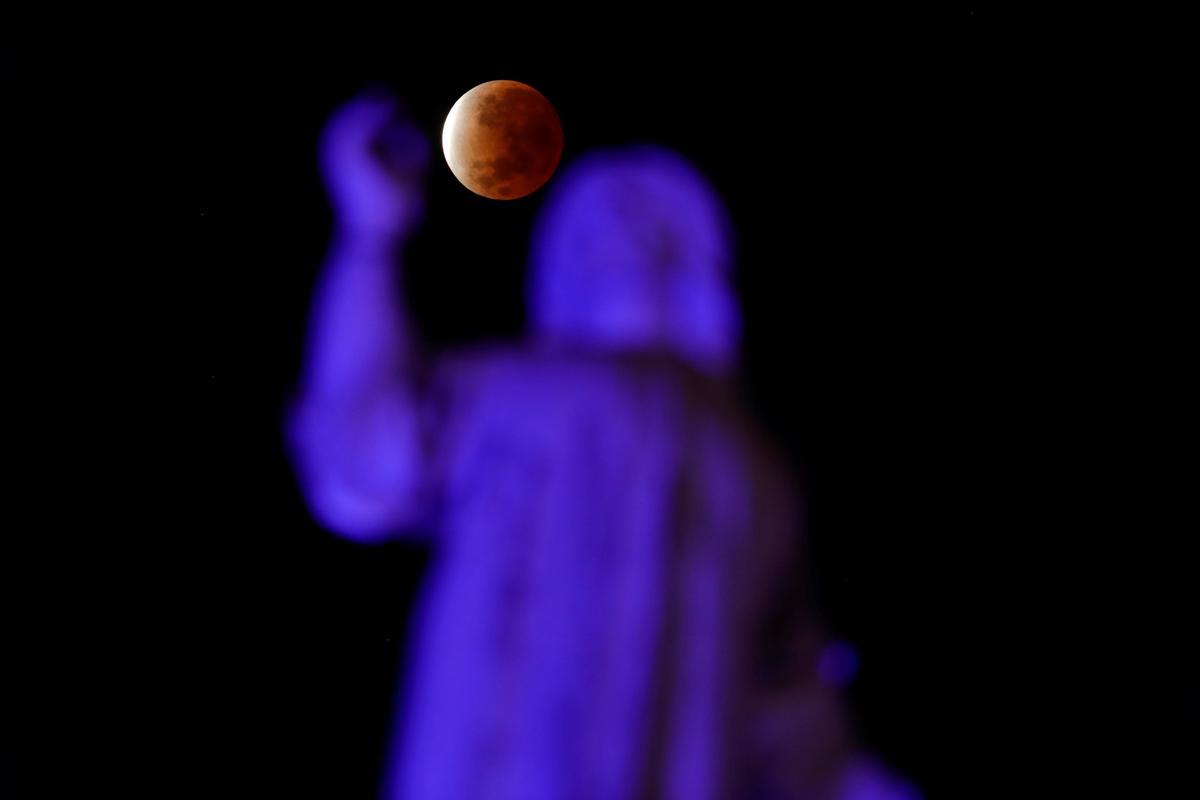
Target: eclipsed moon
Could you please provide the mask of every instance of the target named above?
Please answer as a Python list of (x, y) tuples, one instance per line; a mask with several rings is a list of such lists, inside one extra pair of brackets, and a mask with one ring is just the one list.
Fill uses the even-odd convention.
[(523, 83), (507, 80), (497, 80), (480, 84), (461, 96), (450, 110), (443, 127), (442, 142), (445, 157), (451, 171), (464, 186), (477, 194), (493, 199), (516, 199), (534, 192), (551, 177), (561, 157), (563, 142), (561, 123), (552, 105), (540, 92)]

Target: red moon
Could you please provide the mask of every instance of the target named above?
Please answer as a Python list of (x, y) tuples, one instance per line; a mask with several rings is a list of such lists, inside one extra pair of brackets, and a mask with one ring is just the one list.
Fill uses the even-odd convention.
[(459, 98), (448, 114), (442, 132), (443, 151), (450, 170), (465, 187), (479, 195), (493, 199), (511, 200), (526, 196), (539, 188), (551, 177), (560, 160), (563, 144), (562, 127), (555, 109), (541, 93), (526, 84), (508, 80), (495, 80), (478, 85)]

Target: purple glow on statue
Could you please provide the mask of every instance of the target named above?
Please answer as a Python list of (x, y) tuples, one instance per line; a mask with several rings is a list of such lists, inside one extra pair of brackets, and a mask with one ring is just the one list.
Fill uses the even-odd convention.
[(658, 147), (647, 146), (619, 151), (593, 153), (570, 168), (556, 182), (535, 232), (528, 297), (535, 333), (548, 340), (601, 348), (658, 348), (716, 374), (727, 373), (736, 362), (741, 322), (729, 281), (733, 258), (731, 228), (725, 211), (709, 183), (677, 154)]
[[(740, 320), (729, 284), (733, 239), (717, 193), (681, 156), (652, 146), (593, 154), (562, 173), (536, 226), (528, 291), (533, 333), (528, 348), (490, 347), (433, 358), (415, 348), (400, 295), (398, 249), (424, 210), (418, 182), (428, 148), (387, 98), (357, 99), (335, 114), (322, 140), (322, 168), (335, 208), (337, 229), (313, 305), (307, 362), (287, 430), (299, 481), (315, 517), (337, 534), (366, 543), (423, 531), (435, 536), (435, 560), (417, 612), (408, 683), (398, 695), (395, 733), (383, 793), (394, 800), (690, 800), (909, 799), (905, 786), (855, 752), (832, 676), (853, 674), (846, 651), (827, 650), (824, 658), (798, 656), (764, 682), (770, 644), (761, 635), (797, 559), (797, 495), (782, 462), (741, 409), (728, 377), (736, 363)], [(821, 642), (817, 621), (796, 613), (786, 642)], [(388, 170), (379, 156), (381, 137), (401, 153)]]
[(842, 641), (832, 641), (822, 650), (818, 663), (818, 674), (822, 680), (831, 685), (840, 687), (848, 685), (857, 673), (859, 664), (859, 658), (856, 650), (850, 643)]

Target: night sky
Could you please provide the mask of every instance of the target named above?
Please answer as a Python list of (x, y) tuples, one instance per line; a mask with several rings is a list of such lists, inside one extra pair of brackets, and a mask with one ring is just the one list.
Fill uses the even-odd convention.
[(1029, 545), (1032, 529), (1014, 525), (996, 487), (1022, 491), (1012, 447), (1020, 401), (1005, 378), (1024, 332), (1012, 310), (1035, 280), (1004, 253), (1002, 217), (1013, 199), (995, 188), (1007, 156), (1003, 121), (996, 116), (997, 52), (988, 20), (967, 8), (917, 19), (755, 20), (693, 34), (671, 26), (614, 25), (579, 47), (567, 38), (581, 23), (556, 22), (562, 38), (549, 47), (516, 40), (474, 46), (390, 19), (368, 38), (330, 30), (327, 42), (251, 41), (236, 50), (203, 49), (143, 99), (169, 94), (179, 113), (191, 190), (163, 202), (180, 233), (163, 288), (181, 336), (155, 351), (166, 389), (146, 400), (171, 460), (141, 465), (146, 486), (170, 486), (146, 516), (129, 523), (155, 532), (153, 579), (172, 605), (149, 685), (162, 704), (150, 717), (174, 722), (153, 751), (164, 787), (185, 770), (201, 785), (239, 789), (210, 796), (373, 797), (403, 654), (408, 606), (427, 559), (419, 545), (358, 546), (336, 538), (309, 519), (284, 454), (280, 416), (296, 381), (312, 286), (328, 241), (331, 220), (315, 165), (316, 138), (331, 109), (374, 83), (393, 89), (431, 140), (426, 222), (409, 249), (406, 282), (420, 330), (431, 347), (522, 335), (521, 280), (529, 227), (545, 191), (507, 204), (478, 198), (453, 179), (440, 154), (441, 121), (460, 94), (482, 81), (504, 78), (530, 83), (554, 103), (564, 126), (564, 164), (595, 147), (645, 142), (678, 149), (708, 175), (728, 204), (737, 234), (738, 285), (745, 316), (743, 384), (750, 403), (804, 478), (817, 594), (834, 634), (857, 643), (863, 664), (849, 695), (864, 742), (935, 797), (968, 797), (978, 776), (1004, 766), (991, 738), (1010, 698), (996, 671), (1015, 661), (1002, 601), (1011, 549)]

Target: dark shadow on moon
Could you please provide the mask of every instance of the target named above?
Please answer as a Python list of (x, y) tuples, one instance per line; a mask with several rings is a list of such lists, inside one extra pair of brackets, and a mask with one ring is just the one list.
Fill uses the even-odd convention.
[(470, 160), (470, 179), (483, 193), (508, 198), (529, 193), (542, 185), (554, 171), (561, 155), (561, 129), (554, 110), (543, 97), (531, 89), (513, 86), (479, 98), (474, 111), (474, 123), (491, 130), (487, 140), (493, 143), (493, 158)]

